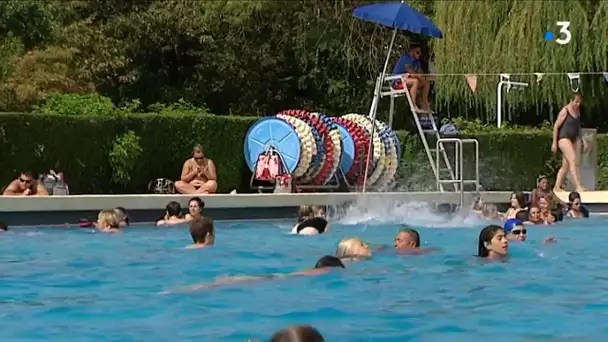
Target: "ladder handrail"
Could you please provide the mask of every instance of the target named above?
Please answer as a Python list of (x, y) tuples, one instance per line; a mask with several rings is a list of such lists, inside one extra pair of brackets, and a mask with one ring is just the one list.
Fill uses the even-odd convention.
[[(443, 143), (449, 143), (453, 142), (455, 146), (456, 161), (455, 162), (455, 177), (450, 180), (442, 180), (439, 173), (436, 174), (436, 179), (437, 187), (440, 188), (443, 183), (448, 183), (459, 184), (460, 198), (460, 206), (464, 205), (464, 184), (474, 183), (476, 191), (479, 191), (480, 187), (479, 180), (479, 143), (477, 139), (467, 138), (458, 138), (442, 137), (437, 140), (436, 147), (438, 150)], [(464, 166), (463, 149), (463, 144), (474, 144), (475, 148), (475, 179), (465, 179), (463, 170)], [(440, 163), (439, 154), (436, 154), (436, 167), (439, 167)]]

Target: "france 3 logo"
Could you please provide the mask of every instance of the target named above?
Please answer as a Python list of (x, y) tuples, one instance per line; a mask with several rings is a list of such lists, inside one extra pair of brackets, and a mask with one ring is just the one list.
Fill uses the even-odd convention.
[(546, 32), (544, 36), (545, 40), (550, 41), (555, 40), (555, 42), (561, 45), (565, 45), (569, 43), (572, 38), (572, 34), (569, 28), (571, 23), (568, 21), (557, 21), (556, 26), (560, 29), (557, 35), (550, 31)]

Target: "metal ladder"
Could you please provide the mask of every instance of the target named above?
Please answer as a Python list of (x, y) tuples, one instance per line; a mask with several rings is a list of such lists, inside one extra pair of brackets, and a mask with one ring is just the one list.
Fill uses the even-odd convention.
[[(460, 206), (462, 207), (464, 203), (464, 184), (475, 184), (475, 192), (480, 191), (479, 174), (479, 143), (477, 139), (473, 139), (467, 138), (463, 139), (459, 138), (439, 138), (436, 143), (437, 150), (446, 143), (454, 143), (455, 156), (454, 177), (453, 179), (441, 179), (439, 174), (436, 174), (436, 178), (437, 188), (440, 189), (442, 184), (458, 184), (460, 195)], [(475, 179), (464, 179), (464, 170), (463, 145), (465, 144), (473, 144), (475, 149)], [(436, 160), (436, 168), (440, 168), (440, 159), (437, 153)]]
[[(388, 76), (384, 78), (384, 82), (388, 82), (388, 86), (380, 92), (381, 96), (390, 96), (389, 122), (389, 126), (392, 126), (394, 111), (394, 106), (395, 98), (406, 95), (410, 109), (413, 116), (427, 156), (430, 165), (436, 179), (441, 177), (442, 173), (448, 175), (453, 182), (440, 182), (438, 186), (438, 191), (445, 192), (443, 184), (451, 183), (455, 191), (459, 191), (456, 175), (453, 170), (445, 149), (440, 136), (434, 117), (432, 113), (424, 113), (428, 118), (431, 123), (431, 129), (424, 129), (421, 124), (420, 120), (419, 113), (414, 110), (414, 103), (411, 97), (410, 93), (405, 85), (403, 89), (393, 89), (389, 83), (402, 79), (399, 74), (394, 76)], [(427, 135), (433, 135), (437, 142), (435, 148), (431, 148), (427, 139)], [(438, 160), (441, 153), (443, 161), (443, 168), (440, 163), (435, 163), (436, 159)], [(377, 80), (377, 85), (382, 83), (381, 76)]]

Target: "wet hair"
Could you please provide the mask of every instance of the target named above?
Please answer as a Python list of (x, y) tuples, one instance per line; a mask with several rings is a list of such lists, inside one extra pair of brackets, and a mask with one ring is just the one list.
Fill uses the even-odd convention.
[(482, 229), (479, 235), (478, 244), (478, 256), (486, 258), (489, 254), (489, 251), (486, 246), (487, 243), (491, 242), (491, 241), (498, 231), (505, 231), (502, 227), (495, 225), (488, 225)]
[(319, 259), (315, 266), (315, 268), (336, 267), (345, 268), (344, 264), (342, 262), (339, 258), (330, 255), (326, 255)]
[(8, 231), (8, 227), (6, 223), (4, 221), (0, 221), (0, 231)]
[(205, 205), (205, 202), (199, 197), (194, 197), (190, 199), (189, 199), (188, 203), (193, 202), (191, 201), (196, 201), (198, 203), (201, 210), (204, 209)]
[(523, 222), (525, 222), (529, 221), (529, 211), (527, 210), (519, 210), (515, 216), (515, 218)]
[(118, 216), (115, 209), (105, 209), (101, 211), (100, 211), (98, 215), (98, 220), (99, 222), (103, 222), (108, 225), (112, 228), (115, 229), (119, 229), (119, 223)]
[(314, 215), (313, 206), (309, 205), (302, 205), (299, 207), (298, 214), (298, 219), (297, 217), (298, 223), (299, 223), (313, 216)]
[(190, 221), (190, 233), (194, 243), (202, 244), (210, 242), (207, 241), (207, 237), (214, 237), (214, 224), (212, 219), (207, 217), (202, 217), (202, 218)]
[(119, 223), (124, 221), (128, 226), (129, 224), (129, 217), (127, 212), (125, 208), (120, 206), (115, 208), (114, 207), (115, 214), (116, 212), (117, 219)]
[(414, 237), (415, 241), (415, 247), (420, 247), (420, 236), (418, 232), (414, 229), (410, 228), (404, 228), (406, 229), (402, 229), (400, 232), (406, 233)]
[(582, 93), (578, 92), (574, 92), (576, 93), (573, 93), (571, 99), (573, 100), (577, 98), (583, 99), (583, 97)]
[(179, 203), (175, 201), (172, 201), (168, 203), (166, 207), (167, 214), (170, 216), (174, 216), (179, 217), (181, 213), (181, 207)]
[(350, 253), (353, 248), (353, 245), (359, 243), (363, 243), (361, 239), (357, 237), (352, 237), (350, 238), (346, 238), (341, 241), (340, 242), (336, 251), (336, 257), (341, 258), (350, 258), (361, 257), (358, 255)]
[(270, 339), (270, 342), (325, 342), (324, 338), (318, 330), (311, 326), (307, 325), (294, 325), (281, 330), (274, 333)]
[(488, 216), (488, 215), (497, 213), (498, 211), (497, 206), (494, 204), (488, 203), (484, 203), (482, 206), (482, 213), (484, 216)]
[(514, 192), (513, 191), (512, 196), (515, 195), (515, 197), (520, 207), (523, 208), (526, 206), (525, 196), (523, 192), (519, 191), (521, 192)]
[(483, 198), (481, 197), (475, 197), (474, 202), (473, 200), (472, 210), (480, 211), (482, 210), (483, 202)]
[(577, 199), (581, 200), (581, 197), (579, 192), (573, 191), (572, 193), (571, 191), (568, 197), (569, 202), (571, 203), (575, 201)]

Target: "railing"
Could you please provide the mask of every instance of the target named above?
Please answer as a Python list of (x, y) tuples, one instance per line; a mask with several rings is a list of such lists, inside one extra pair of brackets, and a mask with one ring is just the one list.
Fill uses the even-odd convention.
[[(454, 179), (441, 179), (440, 172), (436, 172), (436, 180), (437, 188), (440, 189), (442, 184), (459, 184), (457, 191), (460, 191), (460, 206), (464, 205), (464, 184), (475, 184), (475, 190), (476, 192), (480, 190), (479, 176), (479, 143), (477, 139), (473, 139), (467, 138), (463, 139), (459, 138), (439, 138), (436, 143), (436, 150), (439, 151), (441, 147), (443, 147), (444, 143), (454, 143), (455, 147), (455, 152)], [(474, 144), (475, 150), (475, 179), (464, 179), (464, 169), (463, 146), (465, 144)], [(438, 171), (441, 167), (439, 153), (436, 153), (436, 167)]]

